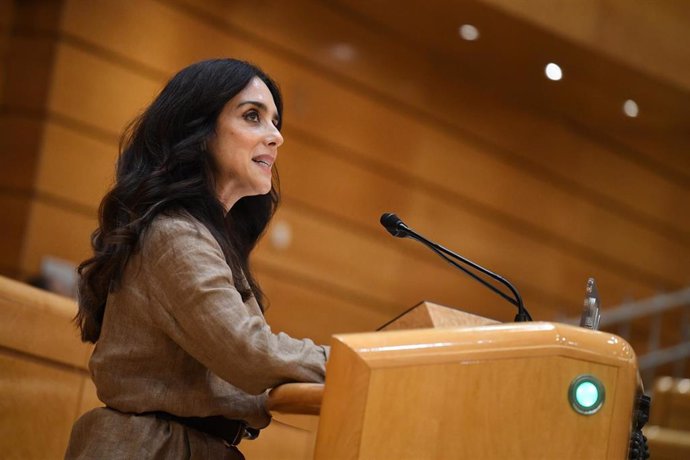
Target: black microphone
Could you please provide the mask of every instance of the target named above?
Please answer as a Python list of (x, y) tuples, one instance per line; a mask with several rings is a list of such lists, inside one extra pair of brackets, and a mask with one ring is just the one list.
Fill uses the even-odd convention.
[(380, 219), (381, 224), (386, 228), (389, 233), (396, 237), (403, 238), (408, 236), (407, 230), (409, 229), (396, 214), (392, 213), (384, 213)]
[[(380, 219), (381, 223), (391, 235), (401, 238), (410, 237), (424, 244), (447, 262), (459, 269), (518, 308), (518, 312), (515, 318), (515, 322), (531, 321), (533, 320), (524, 306), (523, 300), (515, 287), (508, 281), (504, 278), (440, 245), (429, 240), (408, 227), (395, 213), (384, 213)], [(470, 267), (499, 282), (508, 288), (514, 296), (514, 298), (509, 296), (471, 271), (452, 260), (448, 255)]]

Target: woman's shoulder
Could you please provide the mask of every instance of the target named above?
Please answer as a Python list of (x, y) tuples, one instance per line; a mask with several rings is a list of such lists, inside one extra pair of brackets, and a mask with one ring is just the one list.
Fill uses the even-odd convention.
[(183, 229), (196, 229), (201, 230), (206, 228), (203, 224), (188, 212), (183, 210), (178, 210), (174, 211), (164, 212), (157, 215), (150, 224), (150, 228), (159, 232), (165, 232)]
[(156, 246), (173, 247), (180, 244), (185, 244), (191, 241), (200, 242), (207, 242), (215, 245), (215, 240), (206, 226), (186, 211), (175, 211), (160, 214), (154, 218), (144, 235), (144, 246)]

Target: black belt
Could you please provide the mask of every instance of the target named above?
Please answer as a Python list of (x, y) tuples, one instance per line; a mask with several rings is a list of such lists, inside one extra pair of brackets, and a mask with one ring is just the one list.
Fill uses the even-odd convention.
[(157, 411), (153, 412), (148, 412), (140, 415), (153, 415), (160, 419), (176, 422), (185, 426), (224, 440), (230, 445), (235, 446), (239, 444), (242, 439), (255, 439), (259, 434), (260, 430), (249, 427), (243, 421), (233, 420), (220, 416), (198, 417), (180, 417), (166, 412)]

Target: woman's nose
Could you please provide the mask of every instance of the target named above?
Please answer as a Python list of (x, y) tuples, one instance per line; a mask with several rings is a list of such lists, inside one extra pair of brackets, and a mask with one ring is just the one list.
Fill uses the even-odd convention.
[(273, 146), (278, 147), (283, 144), (284, 139), (281, 133), (275, 125), (271, 124), (267, 138), (267, 144)]

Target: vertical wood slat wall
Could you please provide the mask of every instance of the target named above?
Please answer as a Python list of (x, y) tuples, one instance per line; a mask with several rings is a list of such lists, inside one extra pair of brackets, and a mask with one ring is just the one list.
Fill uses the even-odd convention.
[(44, 33), (23, 33), (40, 23), (40, 30), (54, 30), (59, 19), (59, 4), (53, 3), (28, 4), (19, 9), (14, 1), (3, 1), (1, 5), (2, 23), (2, 43), (0, 48), (2, 67), (0, 76), (2, 89), (0, 96), (0, 149), (4, 166), (0, 170), (0, 197), (3, 213), (0, 243), (0, 273), (18, 276), (23, 242), (31, 207), (43, 120), (43, 109), (47, 95), (55, 45), (55, 37)]
[[(518, 285), (535, 318), (548, 319), (577, 313), (587, 276), (596, 275), (608, 305), (688, 284), (690, 217), (676, 211), (688, 201), (688, 187), (628, 159), (611, 145), (581, 134), (559, 121), (515, 106), (445, 76), (424, 55), (358, 23), (324, 2), (264, 2), (258, 5), (239, 2), (156, 0), (133, 2), (65, 0), (56, 32), (34, 28), (21, 32), (26, 43), (47, 36), (55, 37), (55, 53), (37, 157), (33, 194), (16, 264), (2, 269), (25, 276), (37, 271), (42, 256), (49, 254), (77, 262), (89, 255), (88, 236), (95, 226), (95, 210), (112, 177), (118, 136), (125, 124), (151, 100), (169, 76), (187, 64), (207, 57), (234, 56), (256, 61), (281, 83), (287, 103), (284, 145), (279, 161), (285, 200), (276, 220), (292, 228), (292, 244), (283, 250), (264, 240), (255, 258), (256, 268), (274, 306), (268, 311), (278, 329), (324, 341), (333, 333), (371, 329), (416, 302), (427, 299), (506, 321), (514, 314), (509, 307), (411, 242), (391, 239), (377, 224), (381, 212), (393, 210), (424, 233), (507, 276)], [(351, 42), (359, 54), (349, 65), (328, 56), (329, 46), (344, 40)], [(7, 178), (0, 198), (9, 209), (18, 188)], [(6, 114), (18, 114), (22, 108), (9, 104)], [(596, 174), (583, 175), (591, 163), (597, 163)]]

